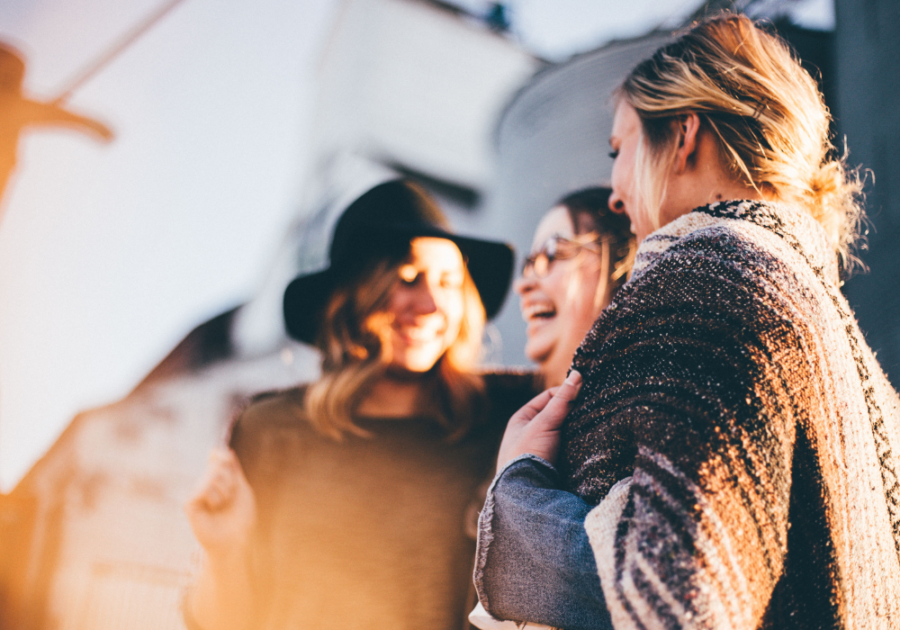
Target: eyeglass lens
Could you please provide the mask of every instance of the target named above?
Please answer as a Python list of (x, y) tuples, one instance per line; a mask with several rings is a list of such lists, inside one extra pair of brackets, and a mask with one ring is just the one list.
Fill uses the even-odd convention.
[(599, 251), (594, 241), (581, 242), (556, 235), (548, 239), (540, 250), (529, 255), (524, 261), (522, 269), (522, 276), (527, 275), (529, 268), (537, 278), (544, 278), (549, 272), (550, 268), (554, 261), (574, 257), (581, 249), (590, 249), (594, 251)]
[(540, 250), (530, 255), (525, 259), (522, 270), (522, 275), (526, 275), (530, 268), (536, 277), (541, 278), (546, 276), (553, 261), (557, 258), (560, 239), (559, 236), (548, 240)]

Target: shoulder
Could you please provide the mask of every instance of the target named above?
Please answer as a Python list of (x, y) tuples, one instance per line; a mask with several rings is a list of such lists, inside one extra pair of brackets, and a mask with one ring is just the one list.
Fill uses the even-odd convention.
[(703, 276), (718, 277), (724, 269), (730, 282), (770, 284), (776, 290), (788, 290), (791, 284), (804, 284), (815, 290), (831, 288), (838, 283), (837, 258), (821, 226), (809, 213), (786, 205), (755, 201), (718, 202), (695, 210), (649, 235), (639, 247), (632, 279), (637, 280), (646, 275), (672, 274), (681, 270), (689, 270), (695, 279)]
[(268, 391), (254, 395), (240, 413), (237, 422), (246, 426), (264, 425), (303, 415), (304, 400), (307, 389), (305, 385), (288, 389)]
[(645, 240), (638, 253), (639, 260), (634, 274), (615, 301), (627, 312), (666, 309), (674, 316), (679, 309), (698, 312), (754, 316), (761, 310), (772, 313), (795, 308), (805, 296), (814, 302), (822, 297), (822, 281), (788, 240), (769, 230), (749, 222), (697, 214), (675, 222), (675, 229), (658, 231)]
[(764, 265), (782, 263), (781, 257), (771, 242), (773, 235), (739, 223), (729, 223), (700, 215), (702, 225), (684, 234), (660, 233), (648, 237), (638, 252), (640, 265), (633, 276), (637, 279), (653, 274), (668, 273), (682, 269), (689, 269), (696, 273), (711, 272), (723, 266), (752, 269)]
[(498, 397), (523, 395), (539, 392), (540, 382), (539, 376), (535, 371), (522, 368), (492, 368), (484, 371), (481, 375), (484, 381), (486, 393), (490, 396)]
[(285, 390), (264, 392), (254, 396), (240, 412), (234, 421), (231, 428), (230, 446), (240, 455), (241, 451), (254, 450), (262, 447), (264, 443), (276, 442), (290, 434), (296, 434), (304, 430), (306, 426), (304, 409), (305, 385)]
[(679, 359), (689, 356), (692, 361), (708, 362), (726, 350), (767, 349), (757, 359), (790, 353), (796, 340), (832, 317), (822, 274), (803, 257), (803, 250), (787, 231), (760, 224), (765, 215), (756, 222), (738, 217), (716, 216), (694, 211), (652, 234), (640, 245), (637, 270), (596, 323), (575, 358), (581, 371), (586, 361), (603, 357), (622, 362), (641, 362), (663, 371), (662, 355), (667, 349)]

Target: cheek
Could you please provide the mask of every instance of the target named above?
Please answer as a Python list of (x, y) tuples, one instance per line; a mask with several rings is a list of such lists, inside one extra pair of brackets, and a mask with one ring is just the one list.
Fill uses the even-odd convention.
[(385, 307), (385, 312), (390, 314), (395, 317), (399, 316), (401, 314), (408, 308), (409, 298), (409, 291), (401, 285), (393, 287), (389, 296), (387, 305)]
[(390, 343), (391, 338), (392, 324), (395, 318), (389, 311), (380, 311), (372, 314), (368, 316), (363, 324), (363, 330), (374, 335), (380, 340), (382, 344)]
[(451, 342), (456, 339), (461, 329), (465, 313), (465, 304), (461, 295), (450, 303), (445, 311), (447, 319), (447, 336)]
[(587, 324), (592, 323), (596, 316), (596, 296), (600, 275), (599, 270), (587, 267), (578, 270), (573, 276), (569, 289), (568, 303), (569, 307), (569, 324), (575, 329), (581, 330)]
[(625, 154), (625, 150), (620, 148), (620, 152), (613, 162), (613, 165), (611, 173), (611, 182), (615, 188), (620, 189), (620, 185), (625, 178), (626, 175), (625, 170), (625, 163), (628, 156)]
[(562, 265), (568, 265), (568, 261), (557, 261), (549, 274), (545, 277), (538, 280), (538, 283), (541, 290), (554, 304), (558, 311), (565, 308), (569, 295), (569, 289), (573, 281), (573, 274), (571, 269)]

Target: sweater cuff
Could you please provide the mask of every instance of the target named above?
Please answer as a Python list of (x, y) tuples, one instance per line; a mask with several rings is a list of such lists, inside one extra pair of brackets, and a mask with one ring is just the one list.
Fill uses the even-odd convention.
[(538, 456), (526, 453), (510, 461), (497, 473), (489, 487), (486, 495), (484, 505), (478, 520), (478, 530), (476, 550), (476, 560), (474, 570), (474, 581), (479, 600), (485, 607), (489, 607), (488, 598), (484, 588), (484, 571), (489, 551), (494, 540), (494, 528), (495, 490), (499, 481), (509, 474), (514, 473), (518, 468), (533, 467), (536, 473), (542, 474), (547, 477), (548, 487), (553, 487), (558, 479), (558, 472), (550, 463)]

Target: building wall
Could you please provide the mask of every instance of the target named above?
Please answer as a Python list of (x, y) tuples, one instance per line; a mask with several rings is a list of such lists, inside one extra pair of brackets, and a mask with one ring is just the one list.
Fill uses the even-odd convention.
[(327, 237), (310, 244), (302, 222), (327, 199), (352, 197), (355, 190), (395, 169), (412, 174), (440, 193), (451, 213), (479, 232), (478, 200), (491, 179), (491, 134), (495, 118), (514, 90), (532, 73), (538, 62), (508, 41), (433, 4), (416, 0), (346, 0), (319, 67), (321, 86), (314, 144), (303, 149), (312, 152), (315, 176), (298, 208), (298, 221), (286, 235), (268, 277), (250, 303), (210, 320), (191, 333), (133, 393), (117, 403), (81, 414), (4, 502), (0, 534), (14, 533), (21, 545), (14, 562), (0, 562), (0, 585), (15, 586), (0, 593), (4, 630), (182, 630), (179, 605), (182, 588), (191, 581), (199, 553), (182, 508), (205, 465), (209, 447), (222, 443), (237, 402), (260, 391), (287, 387), (316, 378), (318, 357), (310, 348), (287, 340), (281, 318), (281, 300), (285, 286), (301, 266), (315, 266), (314, 257), (324, 255)]
[(900, 39), (897, 35), (897, 26), (900, 22), (900, 3), (895, 0), (836, 0), (836, 72), (837, 92), (836, 115), (840, 137), (845, 136), (850, 151), (849, 162), (871, 171), (867, 188), (867, 208), (870, 224), (868, 232), (869, 250), (862, 253), (862, 259), (869, 267), (869, 273), (858, 274), (846, 284), (845, 291), (871, 346), (896, 388), (900, 383), (900, 265), (896, 260), (900, 247), (900, 116), (897, 111), (900, 100), (900, 73), (897, 69), (897, 61), (900, 57)]
[[(612, 124), (613, 108), (610, 100), (613, 91), (633, 65), (648, 55), (669, 38), (668, 34), (659, 34), (637, 40), (613, 44), (540, 71), (516, 96), (505, 109), (496, 129), (497, 161), (495, 182), (486, 202), (485, 215), (489, 232), (500, 233), (515, 244), (520, 262), (529, 250), (534, 230), (543, 214), (560, 198), (570, 192), (589, 186), (609, 184), (612, 166), (608, 141)], [(502, 362), (508, 364), (527, 364), (523, 351), (526, 338), (516, 296), (510, 296), (495, 324), (502, 334)]]
[(316, 117), (315, 151), (317, 164), (308, 187), (315, 193), (319, 181), (326, 178), (332, 156), (346, 151), (389, 165), (399, 165), (430, 177), (480, 193), (492, 182), (492, 156), (491, 136), (497, 116), (513, 92), (533, 73), (539, 63), (514, 43), (439, 6), (418, 0), (346, 0), (319, 64), (319, 96)]

